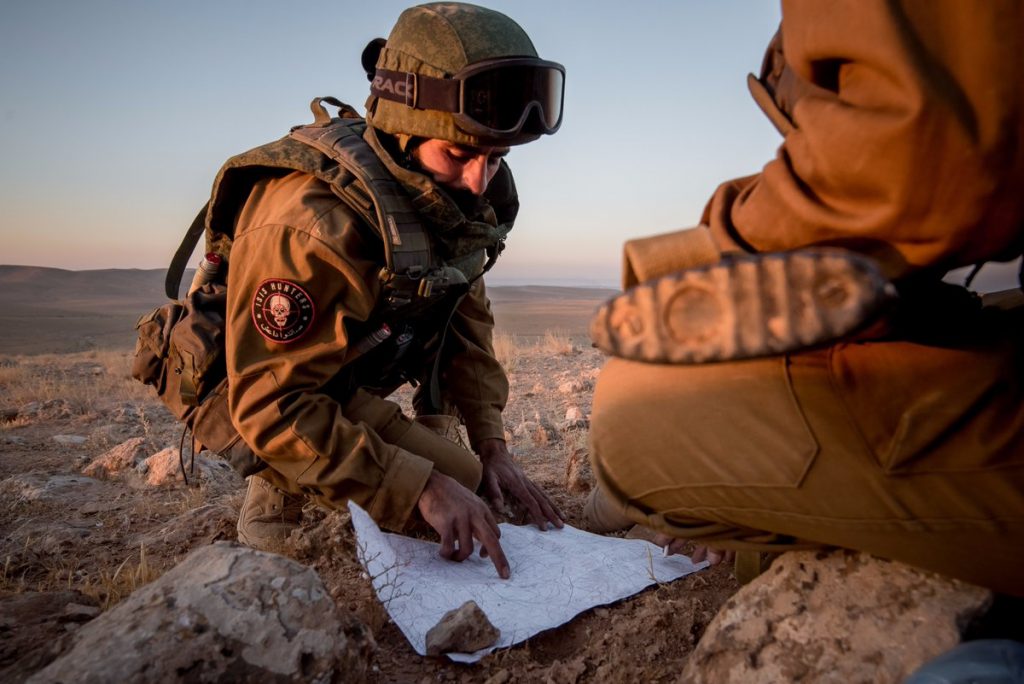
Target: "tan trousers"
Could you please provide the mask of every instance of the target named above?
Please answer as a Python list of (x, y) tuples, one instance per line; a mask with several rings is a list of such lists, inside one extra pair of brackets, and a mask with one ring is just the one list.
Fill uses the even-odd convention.
[(595, 391), (591, 433), (591, 454), (598, 481), (614, 504), (635, 521), (678, 537), (710, 542), (724, 548), (775, 551), (825, 544), (867, 551), (1015, 595), (1024, 593), (1024, 307), (1007, 312), (988, 311), (942, 335), (911, 341), (884, 341), (849, 344), (783, 357), (694, 366), (655, 365), (612, 359), (602, 371)]

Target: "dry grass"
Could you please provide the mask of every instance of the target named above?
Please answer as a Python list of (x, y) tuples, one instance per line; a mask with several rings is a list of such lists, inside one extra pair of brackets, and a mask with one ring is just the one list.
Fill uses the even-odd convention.
[(580, 353), (580, 349), (565, 332), (557, 330), (549, 330), (532, 344), (526, 342), (514, 334), (502, 333), (497, 333), (493, 341), (496, 357), (507, 372), (513, 372), (519, 367), (524, 356), (540, 355), (545, 356), (566, 356)]
[(115, 605), (140, 587), (157, 579), (162, 573), (150, 564), (144, 544), (137, 553), (133, 552), (120, 563), (115, 569), (103, 568), (98, 571), (95, 579), (89, 578), (80, 588), (81, 593), (96, 599), (102, 609), (106, 610)]
[(537, 350), (542, 353), (548, 355), (570, 355), (578, 353), (580, 351), (572, 341), (568, 335), (563, 332), (556, 330), (548, 330), (537, 345)]
[(513, 372), (519, 364), (520, 359), (524, 348), (517, 336), (513, 334), (503, 333), (499, 333), (494, 336), (493, 343), (496, 357), (499, 362), (507, 372)]
[(124, 402), (139, 402), (152, 400), (153, 396), (149, 388), (130, 377), (131, 354), (123, 351), (102, 351), (94, 350), (70, 355), (45, 355), (6, 357), (0, 359), (0, 407), (17, 408), (33, 403), (61, 402), (72, 414), (86, 415), (97, 405)]

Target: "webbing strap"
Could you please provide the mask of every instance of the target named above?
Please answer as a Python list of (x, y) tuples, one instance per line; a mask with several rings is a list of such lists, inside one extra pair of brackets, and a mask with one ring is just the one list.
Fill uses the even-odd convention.
[(318, 150), (352, 174), (338, 178), (343, 183), (335, 183), (334, 187), (350, 204), (366, 206), (368, 202), (372, 204), (374, 224), (379, 225), (384, 240), (386, 265), (392, 273), (417, 277), (434, 264), (430, 242), (406, 192), (387, 170), (354, 127), (341, 120), (336, 125), (299, 127), (293, 130), (290, 136)]
[(187, 262), (193, 251), (200, 237), (204, 234), (207, 213), (209, 206), (208, 201), (199, 212), (188, 229), (173, 257), (168, 269), (165, 279), (165, 292), (170, 299), (177, 299), (181, 281)]

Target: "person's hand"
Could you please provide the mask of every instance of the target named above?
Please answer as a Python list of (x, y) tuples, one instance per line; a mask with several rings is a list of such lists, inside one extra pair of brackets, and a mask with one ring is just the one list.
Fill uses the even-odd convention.
[(504, 499), (503, 492), (507, 492), (527, 509), (530, 521), (541, 530), (547, 530), (547, 521), (559, 528), (564, 527), (560, 512), (539, 487), (530, 480), (513, 460), (503, 439), (484, 439), (475, 446), (483, 467), (482, 490), (485, 496), (490, 499), (496, 508), (500, 510), (504, 509)]
[[(711, 567), (722, 562), (732, 562), (735, 558), (735, 551), (727, 550), (721, 550), (706, 546), (698, 545), (690, 556), (692, 562), (697, 563), (707, 560)], [(682, 554), (687, 540), (678, 538), (674, 538), (658, 532), (652, 543), (667, 549), (666, 555)]]
[(417, 504), (418, 509), (423, 518), (441, 537), (440, 557), (459, 562), (469, 557), (474, 549), (474, 538), (481, 542), (481, 557), (490, 557), (500, 578), (509, 579), (510, 567), (499, 542), (500, 531), (495, 520), (486, 504), (476, 495), (451, 478), (434, 470), (430, 476)]

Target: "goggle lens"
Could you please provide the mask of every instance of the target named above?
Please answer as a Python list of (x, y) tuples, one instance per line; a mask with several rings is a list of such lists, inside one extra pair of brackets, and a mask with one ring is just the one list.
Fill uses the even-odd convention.
[[(556, 68), (527, 65), (501, 67), (473, 74), (465, 78), (463, 86), (463, 113), (479, 124), (497, 131), (513, 131), (523, 123), (527, 132), (545, 133), (553, 131), (559, 124), (561, 117), (564, 86), (564, 73)], [(534, 131), (529, 130), (531, 121), (522, 122), (530, 109), (536, 110), (543, 129)]]

